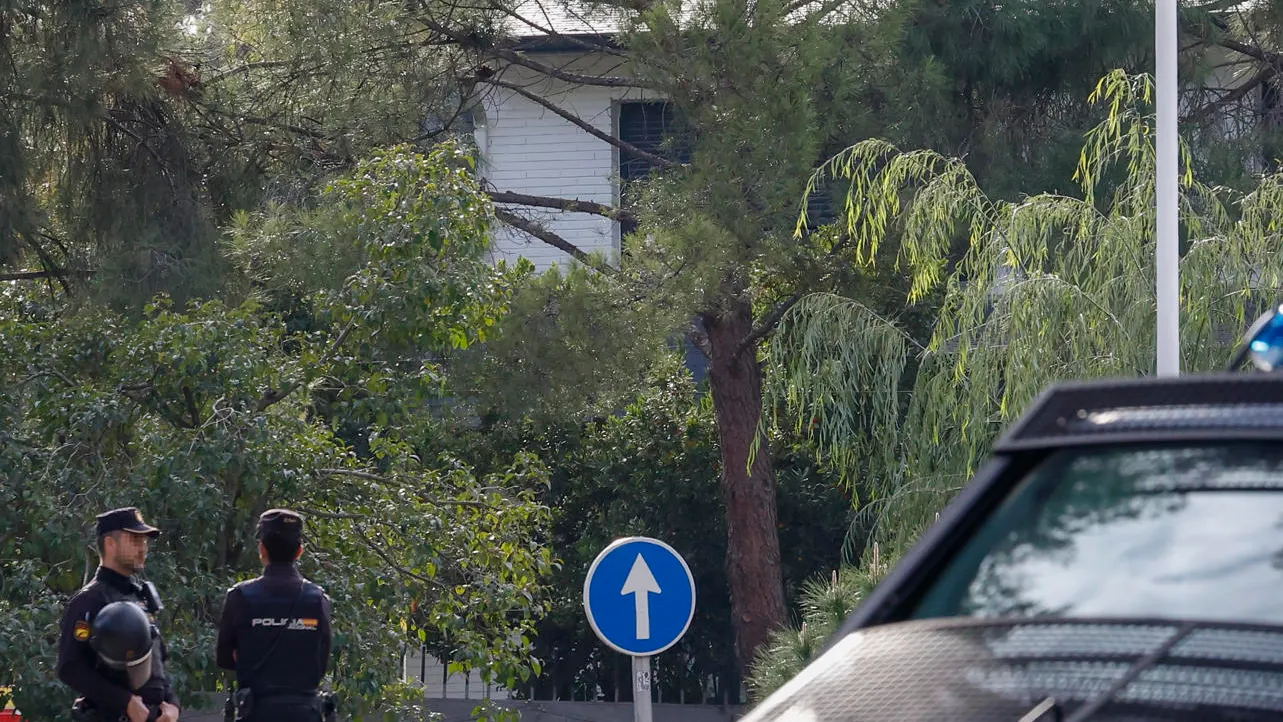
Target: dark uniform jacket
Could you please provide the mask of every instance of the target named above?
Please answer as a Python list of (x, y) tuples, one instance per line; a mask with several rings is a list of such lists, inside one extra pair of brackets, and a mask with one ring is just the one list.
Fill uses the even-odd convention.
[(262, 576), (235, 586), (228, 591), (224, 603), (216, 644), (216, 662), (220, 668), (237, 671), (237, 687), (253, 689), (256, 697), (262, 699), (275, 692), (308, 694), (316, 691), (327, 670), (331, 646), (331, 602), (321, 587), (304, 579), (293, 564), (271, 564), (266, 567)]
[(144, 602), (145, 596), (141, 585), (132, 579), (104, 567), (99, 567), (93, 581), (72, 597), (64, 613), (60, 628), (60, 639), (56, 668), (57, 677), (86, 699), (106, 719), (113, 719), (124, 713), (132, 696), (137, 693), (156, 716), (156, 707), (165, 702), (181, 707), (164, 664), (168, 657), (165, 644), (157, 635), (153, 649), (152, 676), (142, 689), (133, 693), (116, 674), (102, 666), (88, 641), (96, 615), (107, 604), (117, 601)]

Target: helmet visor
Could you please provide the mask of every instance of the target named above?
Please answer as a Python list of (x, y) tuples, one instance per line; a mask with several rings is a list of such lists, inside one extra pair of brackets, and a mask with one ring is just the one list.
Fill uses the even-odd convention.
[(151, 678), (151, 664), (152, 650), (148, 650), (141, 658), (127, 662), (120, 662), (107, 659), (100, 654), (100, 658), (107, 667), (116, 670), (123, 670), (126, 674), (129, 687), (133, 691), (138, 691)]

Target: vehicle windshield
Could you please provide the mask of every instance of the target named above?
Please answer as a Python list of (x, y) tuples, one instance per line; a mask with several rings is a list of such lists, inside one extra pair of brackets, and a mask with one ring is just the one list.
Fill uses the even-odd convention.
[(981, 527), (934, 582), (912, 617), (1133, 617), (1283, 624), (1283, 444), (1229, 442), (1194, 446), (1159, 445), (1080, 449), (1057, 453), (1034, 470)]

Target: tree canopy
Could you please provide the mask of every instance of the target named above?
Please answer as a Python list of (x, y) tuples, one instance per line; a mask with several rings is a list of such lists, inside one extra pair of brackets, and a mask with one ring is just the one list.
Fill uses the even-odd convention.
[[(0, 332), (5, 493), (3, 645), (22, 645), (24, 666), (11, 672), (27, 711), (55, 710), (65, 694), (46, 675), (53, 604), (85, 578), (84, 518), (98, 506), (143, 496), (148, 515), (170, 527), (196, 509), (190, 543), (161, 546), (153, 569), (158, 582), (187, 596), (172, 608), (185, 690), (210, 684), (205, 627), (222, 586), (255, 564), (239, 539), (264, 503), (292, 503), (310, 510), (317, 533), (309, 570), (351, 609), (339, 670), (344, 689), (369, 706), (395, 698), (393, 646), (428, 639), (506, 677), (534, 664), (529, 639), (542, 612), (567, 606), (543, 585), (581, 560), (565, 518), (550, 507), (604, 494), (622, 456), (653, 458), (674, 441), (641, 433), (639, 419), (692, 422), (700, 441), (636, 483), (666, 490), (715, 456), (720, 505), (703, 475), (680, 490), (723, 516), (728, 612), (742, 666), (786, 618), (799, 571), (780, 544), (800, 502), (828, 510), (832, 499), (790, 474), (842, 475), (866, 522), (901, 507), (897, 530), (877, 526), (880, 560), (892, 559), (964, 476), (992, 434), (1048, 377), (1145, 369), (1145, 224), (1145, 83), (1116, 76), (1101, 93), (1117, 106), (1077, 170), (1085, 198), (1070, 200), (1078, 143), (1096, 111), (1080, 104), (1095, 78), (1115, 67), (1138, 71), (1150, 55), (1147, 1), (993, 2), (976, 0), (678, 4), (381, 2), (365, 3), (133, 0), (107, 5), (0, 1)], [(1190, 93), (1187, 201), (1189, 298), (1186, 354), (1209, 364), (1215, 339), (1259, 298), (1235, 285), (1251, 266), (1256, 290), (1269, 286), (1271, 180), (1255, 189), (1242, 163), (1272, 159), (1275, 124), (1231, 129), (1232, 112), (1277, 106), (1277, 1), (1245, 8), (1215, 2), (1183, 12), (1192, 74), (1228, 73), (1246, 82)], [(679, 118), (671, 143), (644, 151), (598, 130), (624, 164), (644, 159), (655, 171), (623, 188), (620, 206), (507, 193), (478, 183), (466, 150), (473, 112), (489, 93), (526, 91), (514, 70), (575, 87), (618, 88), (666, 100)], [(581, 74), (522, 51), (512, 27), (543, 28), (546, 9), (614, 15), (622, 30), (607, 41), (578, 39), (583, 55), (611, 57), (612, 71)], [(526, 216), (530, 208), (630, 220), (617, 267), (588, 256)], [(488, 262), (493, 218), (583, 263), (543, 277)], [(549, 450), (547, 437), (485, 438), (487, 453), (443, 443), (447, 407), (488, 431), (502, 423), (578, 427), (578, 447)], [(711, 407), (682, 393), (655, 399), (659, 359), (674, 344), (708, 358)], [(841, 223), (794, 228), (800, 198), (836, 200)], [(647, 525), (663, 516), (643, 494), (623, 497)], [(593, 126), (553, 96), (542, 107), (582, 129)], [(805, 180), (816, 164), (844, 149), (815, 186)], [(862, 548), (863, 525), (846, 541)]]
[[(900, 239), (895, 258), (912, 277), (915, 296), (943, 285), (944, 301), (929, 343), (921, 344), (855, 300), (826, 294), (807, 297), (784, 319), (769, 351), (781, 394), (794, 409), (819, 418), (813, 438), (851, 483), (862, 479), (876, 490), (865, 510), (876, 518), (878, 549), (867, 552), (854, 582), (820, 588), (812, 598), (838, 595), (847, 609), (910, 546), (970, 477), (997, 434), (1049, 383), (1060, 380), (1152, 374), (1155, 368), (1153, 83), (1149, 76), (1114, 72), (1102, 79), (1091, 98), (1107, 116), (1087, 136), (1074, 178), (1082, 195), (1034, 194), (1012, 201), (997, 200), (982, 191), (962, 160), (927, 151), (902, 152), (883, 141), (864, 141), (837, 155), (815, 175), (839, 179), (848, 187), (848, 213), (841, 223), (865, 258), (889, 238)], [(1181, 144), (1181, 367), (1191, 371), (1222, 369), (1249, 321), (1276, 297), (1283, 272), (1277, 251), (1282, 175), (1266, 174), (1247, 192), (1205, 184), (1194, 173), (1190, 147)], [(758, 668), (760, 690), (767, 693), (801, 665), (814, 647), (814, 630), (782, 632)], [(951, 265), (946, 253), (951, 238), (960, 232), (970, 240), (966, 256)], [(913, 368), (906, 405), (887, 396)], [(831, 620), (817, 613), (813, 627), (832, 630)]]
[(432, 355), (483, 339), (504, 305), (507, 276), (484, 261), (488, 205), (460, 148), (446, 144), (425, 155), (401, 148), (375, 155), (321, 192), (323, 205), (258, 224), (235, 257), (271, 279), (279, 232), (291, 237), (288, 253), (345, 248), (354, 262), (346, 278), (296, 299), (288, 317), (254, 295), (234, 306), (222, 301), (194, 302), (181, 309), (162, 296), (135, 318), (100, 308), (71, 313), (37, 294), (7, 293), (0, 328), (2, 408), (0, 551), (5, 582), (0, 627), (6, 681), (13, 681), (23, 713), (35, 719), (62, 715), (72, 697), (52, 676), (59, 608), (96, 565), (88, 529), (94, 513), (113, 506), (135, 505), (166, 531), (147, 571), (170, 600), (162, 617), (181, 694), (215, 688), (211, 638), (223, 590), (258, 567), (251, 534), (257, 514), (272, 506), (296, 507), (307, 517), (310, 531), (303, 569), (336, 600), (334, 685), (357, 715), (422, 701), (400, 682), (400, 653), (406, 641), (449, 635), (457, 655), (512, 685), (538, 667), (530, 655), (531, 635), (549, 600), (545, 582), (557, 565), (548, 546), (547, 467), (519, 452), (494, 471), (480, 474), (459, 458), (421, 453), (431, 445), (431, 403), (441, 392)]

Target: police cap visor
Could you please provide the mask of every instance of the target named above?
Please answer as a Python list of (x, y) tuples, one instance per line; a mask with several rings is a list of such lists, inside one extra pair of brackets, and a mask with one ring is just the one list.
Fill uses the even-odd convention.
[(301, 516), (295, 512), (285, 509), (272, 509), (265, 512), (260, 516), (257, 533), (259, 539), (271, 537), (295, 540), (301, 540), (303, 535), (303, 521)]
[(153, 538), (160, 535), (160, 530), (145, 523), (141, 513), (136, 507), (126, 507), (99, 514), (96, 518), (96, 535), (100, 536), (117, 531), (124, 531), (137, 534), (143, 534)]

